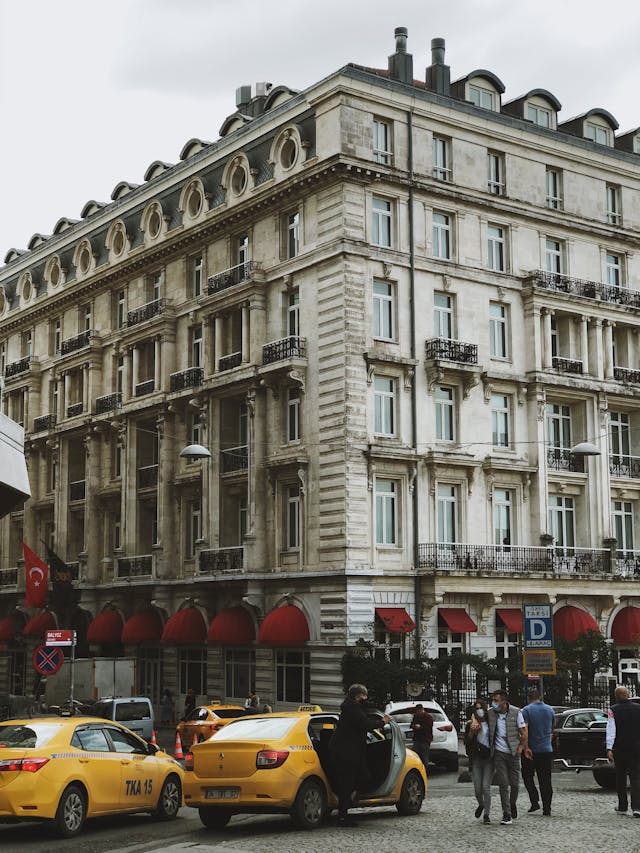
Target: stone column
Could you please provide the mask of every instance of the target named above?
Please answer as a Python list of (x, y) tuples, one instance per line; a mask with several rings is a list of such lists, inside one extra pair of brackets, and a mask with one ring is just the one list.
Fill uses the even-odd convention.
[(132, 352), (131, 348), (127, 348), (123, 354), (124, 364), (123, 386), (122, 399), (123, 403), (130, 399), (132, 395), (131, 392), (131, 370)]
[(250, 312), (249, 305), (245, 303), (242, 307), (242, 362), (245, 363), (249, 362), (251, 358), (250, 347)]
[(252, 364), (257, 365), (262, 364), (262, 347), (265, 342), (266, 328), (266, 305), (265, 298), (263, 293), (254, 293), (251, 298), (250, 309), (250, 320), (251, 330), (250, 343), (251, 351), (249, 355), (249, 359)]
[(162, 364), (161, 365), (162, 355), (162, 343), (160, 337), (156, 337), (154, 340), (154, 390), (161, 390)]
[(613, 324), (608, 320), (604, 320), (604, 379), (613, 379), (614, 373), (613, 334)]
[(158, 548), (156, 556), (156, 570), (160, 578), (170, 577), (176, 580), (180, 575), (177, 569), (177, 551), (174, 547), (174, 511), (173, 490), (171, 484), (173, 479), (176, 453), (174, 434), (174, 418), (166, 413), (160, 413), (156, 421), (156, 427), (158, 435), (158, 453), (159, 463), (158, 472), (157, 495)]
[(214, 359), (213, 372), (217, 374), (219, 367), (219, 362), (222, 352), (222, 341), (223, 319), (221, 315), (215, 315), (214, 344)]
[(89, 364), (84, 364), (82, 368), (83, 382), (82, 390), (83, 392), (82, 396), (83, 410), (86, 413), (90, 411), (89, 382), (90, 369)]
[(591, 344), (590, 348), (591, 358), (591, 374), (600, 379), (604, 379), (604, 361), (603, 346), (602, 319), (596, 318), (591, 324)]
[(581, 358), (583, 366), (583, 374), (589, 374), (589, 360), (588, 337), (588, 318), (583, 315), (580, 319), (580, 346)]
[(552, 368), (552, 343), (551, 324), (552, 312), (546, 308), (542, 308), (543, 326), (543, 369), (547, 370)]
[(136, 389), (139, 382), (139, 349), (138, 345), (133, 345), (132, 350), (132, 397), (136, 397)]
[(99, 511), (97, 494), (100, 487), (100, 455), (99, 436), (89, 431), (84, 438), (85, 458), (85, 503), (84, 526), (84, 544), (83, 548), (86, 565), (84, 579), (90, 583), (99, 583), (99, 561), (101, 553), (102, 536), (101, 536), (103, 513)]
[(71, 388), (71, 375), (69, 371), (65, 371), (63, 375), (64, 375), (64, 396), (62, 410), (62, 416), (65, 417), (67, 409), (70, 404)]

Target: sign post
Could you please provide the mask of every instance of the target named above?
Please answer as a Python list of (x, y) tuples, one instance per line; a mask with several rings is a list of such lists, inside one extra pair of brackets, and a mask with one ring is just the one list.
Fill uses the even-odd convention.
[(543, 675), (548, 674), (556, 675), (556, 654), (554, 646), (552, 604), (523, 604), (524, 643), (523, 660), (523, 672), (528, 675), (540, 675), (540, 692), (543, 699)]
[(70, 693), (69, 703), (73, 713), (74, 690), (75, 647), (76, 648), (77, 635), (75, 630), (54, 630), (46, 632), (46, 645), (51, 646), (58, 647), (62, 646), (71, 647)]

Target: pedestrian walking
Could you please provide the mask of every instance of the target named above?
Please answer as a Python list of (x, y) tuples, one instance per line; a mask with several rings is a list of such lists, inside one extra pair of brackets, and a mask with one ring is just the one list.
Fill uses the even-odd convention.
[(496, 690), (492, 695), (492, 703), (488, 711), (489, 736), (495, 772), (498, 781), (503, 815), (500, 825), (510, 825), (517, 816), (517, 803), (520, 773), (520, 756), (527, 746), (527, 729), (522, 712), (518, 707), (510, 705), (507, 694), (502, 690)]
[(429, 755), (429, 750), (433, 737), (433, 719), (432, 715), (428, 713), (422, 704), (416, 704), (411, 726), (413, 733), (413, 743), (412, 747), (421, 759), (424, 765), (426, 771), (428, 767)]
[[(533, 688), (528, 691), (528, 704), (521, 710), (527, 727), (527, 747), (521, 755), (521, 768), (523, 783), (529, 795), (530, 801), (529, 814), (538, 811), (542, 802), (543, 816), (550, 816), (553, 792), (552, 783), (552, 761), (553, 757), (552, 738), (554, 715), (553, 709), (543, 701), (539, 690)], [(535, 776), (537, 776), (539, 791), (535, 783)]]
[(491, 785), (494, 772), (494, 763), (491, 754), (489, 728), (486, 702), (479, 698), (474, 701), (471, 717), (465, 728), (464, 739), (466, 753), (469, 759), (469, 765), (472, 778), (477, 805), (475, 812), (475, 818), (483, 817), (483, 823), (490, 824), (491, 792)]
[(168, 688), (163, 691), (161, 699), (161, 723), (164, 725), (172, 725), (174, 721), (174, 702), (172, 693)]
[(195, 710), (196, 704), (196, 696), (194, 690), (190, 687), (187, 691), (185, 698), (184, 707), (184, 718), (182, 719), (187, 719), (191, 713)]
[(619, 685), (614, 692), (616, 703), (609, 709), (606, 730), (606, 743), (608, 761), (615, 764), (618, 805), (615, 810), (620, 815), (628, 815), (627, 777), (629, 777), (631, 792), (631, 809), (634, 818), (640, 818), (640, 705), (630, 701), (628, 688)]
[[(346, 699), (342, 703), (340, 716), (335, 730), (329, 743), (329, 751), (335, 779), (335, 787), (339, 802), (338, 817), (338, 825), (344, 827), (356, 826), (357, 822), (348, 816), (348, 810), (351, 805), (351, 795), (358, 787), (363, 785), (366, 774), (366, 733), (380, 727), (380, 717), (368, 716), (363, 704), (368, 698), (367, 688), (361, 684), (354, 684), (349, 687)], [(390, 722), (390, 717), (385, 714), (383, 718), (384, 723)]]

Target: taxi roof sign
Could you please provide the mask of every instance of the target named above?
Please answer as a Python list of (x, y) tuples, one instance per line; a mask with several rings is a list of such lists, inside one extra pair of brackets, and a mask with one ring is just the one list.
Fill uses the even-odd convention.
[(304, 704), (298, 706), (297, 711), (300, 712), (304, 712), (313, 713), (322, 712), (322, 707), (318, 705), (312, 704)]

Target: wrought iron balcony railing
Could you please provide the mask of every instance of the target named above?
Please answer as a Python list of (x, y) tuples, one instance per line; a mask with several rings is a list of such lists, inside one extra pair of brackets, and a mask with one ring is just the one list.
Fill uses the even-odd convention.
[(640, 308), (640, 291), (632, 290), (628, 288), (572, 277), (562, 274), (539, 270), (530, 272), (527, 278), (527, 282), (537, 287), (556, 292), (574, 294), (584, 297), (632, 307)]
[(56, 414), (47, 414), (34, 419), (34, 432), (38, 432), (51, 429), (56, 425)]
[(248, 446), (245, 445), (227, 449), (221, 451), (221, 473), (226, 473), (247, 470), (248, 466)]
[(207, 281), (208, 294), (213, 294), (229, 288), (249, 279), (251, 271), (261, 268), (257, 261), (246, 261), (209, 277)]
[(611, 575), (612, 569), (610, 549), (602, 549), (497, 545), (481, 545), (458, 543), (421, 543), (418, 547), (418, 567), (429, 569), (435, 572), (453, 572), (508, 575), (523, 573), (549, 573), (555, 576), (577, 575)]
[(640, 384), (640, 370), (614, 366), (614, 377), (616, 380), (635, 384)]
[(263, 346), (263, 363), (264, 365), (292, 358), (306, 358), (306, 339), (298, 336), (290, 336), (280, 340), (269, 342)]
[(164, 305), (165, 300), (161, 298), (147, 303), (139, 308), (129, 311), (127, 315), (127, 326), (130, 327), (151, 319), (161, 313)]
[(151, 577), (153, 573), (153, 559), (152, 555), (141, 555), (125, 558), (118, 558), (116, 565), (116, 578)]
[(86, 480), (69, 482), (69, 502), (77, 501), (81, 501), (85, 500), (86, 492)]
[(192, 367), (182, 371), (170, 374), (170, 390), (173, 392), (202, 385), (204, 374), (203, 367)]
[(94, 332), (91, 330), (86, 330), (81, 333), (71, 338), (62, 341), (60, 351), (60, 355), (66, 355), (81, 349), (89, 345)]
[(446, 360), (460, 363), (471, 364), (477, 364), (478, 358), (478, 349), (476, 344), (467, 343), (456, 340), (443, 338), (434, 338), (426, 341), (425, 346), (425, 356), (427, 360)]
[(558, 471), (567, 471), (579, 473), (584, 473), (584, 464), (583, 457), (572, 454), (568, 448), (551, 447), (547, 449), (547, 464), (548, 468)]
[(636, 457), (628, 455), (618, 454), (610, 454), (609, 459), (609, 469), (612, 476), (624, 478), (640, 478), (640, 457)]
[(12, 377), (29, 371), (31, 366), (32, 356), (25, 356), (19, 360), (8, 364), (5, 367), (4, 375), (7, 380)]
[(112, 411), (122, 406), (122, 392), (117, 392), (96, 398), (95, 404), (96, 408), (96, 414), (101, 414)]
[(635, 579), (636, 581), (640, 579), (640, 550), (616, 550), (615, 573), (622, 577)]
[(84, 404), (81, 402), (72, 404), (67, 407), (67, 417), (74, 417), (83, 413), (84, 409)]
[(235, 352), (220, 358), (218, 362), (218, 371), (224, 371), (229, 370), (241, 365), (242, 361), (242, 352)]
[(139, 467), (137, 471), (137, 482), (138, 488), (144, 488), (155, 487), (158, 482), (158, 464)]
[(564, 373), (568, 373), (583, 374), (583, 364), (581, 360), (571, 359), (562, 357), (552, 356), (552, 365), (554, 369)]
[(234, 547), (200, 551), (199, 556), (199, 570), (200, 574), (212, 574), (228, 572), (237, 572), (243, 570), (244, 560), (244, 549), (241, 547)]
[(155, 389), (155, 383), (154, 379), (150, 379), (137, 384), (135, 388), (135, 396), (138, 397), (146, 395), (152, 393)]
[(0, 588), (2, 587), (17, 586), (18, 571), (18, 567), (12, 567), (0, 569)]

